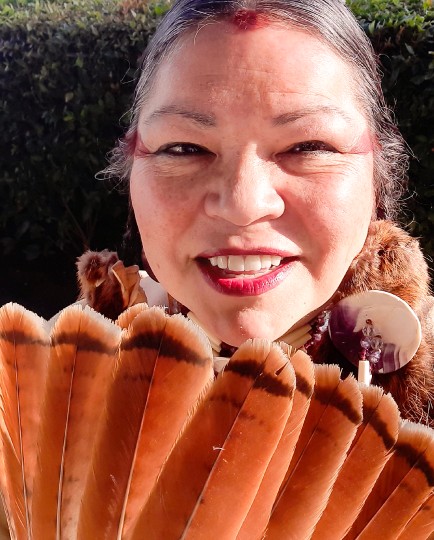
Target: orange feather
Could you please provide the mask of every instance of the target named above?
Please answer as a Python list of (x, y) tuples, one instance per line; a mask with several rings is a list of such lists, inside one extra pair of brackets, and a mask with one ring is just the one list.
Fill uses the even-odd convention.
[(397, 540), (431, 540), (431, 535), (434, 531), (434, 492), (420, 507), (417, 512), (407, 524), (401, 534), (399, 535)]
[[(300, 351), (290, 358), (295, 371), (296, 379), (296, 386), (291, 414), (287, 422), (281, 438), (268, 466), (256, 496), (247, 516), (235, 540), (253, 540), (262, 538), (268, 522), (275, 499), (290, 462), (307, 413), (314, 387), (314, 366), (309, 357), (304, 353)], [(281, 348), (290, 356), (290, 347), (284, 343), (280, 343)]]
[(116, 324), (122, 329), (127, 329), (137, 315), (143, 311), (149, 309), (147, 303), (138, 303), (122, 312), (116, 321)]
[(120, 342), (121, 330), (95, 311), (74, 304), (61, 313), (51, 334), (51, 354), (38, 443), (38, 473), (34, 481), (33, 530), (34, 537), (46, 540), (58, 538), (75, 540), (79, 509), (89, 467), (92, 446), (95, 439), (95, 427), (101, 414), (106, 389)]
[(388, 539), (395, 540), (403, 530), (406, 524), (431, 493), (434, 486), (434, 431), (421, 425), (405, 422), (401, 427), (393, 455), (387, 463), (377, 481), (360, 514), (345, 539), (370, 540), (383, 537), (387, 534)]
[[(277, 347), (263, 340), (254, 340), (247, 342), (238, 349), (207, 395), (171, 453), (146, 506), (139, 519), (131, 540), (141, 539), (145, 530), (147, 539), (174, 539), (207, 538), (234, 539), (256, 493), (264, 471), (285, 425), (291, 402), (294, 375), (289, 364), (283, 369), (288, 360)], [(239, 473), (246, 484), (236, 484), (233, 488), (227, 477), (237, 478)], [(244, 441), (258, 441), (260, 436), (264, 448), (252, 447)], [(208, 527), (215, 506), (218, 519), (212, 520), (213, 528)], [(252, 477), (246, 480), (246, 472), (238, 468), (244, 466), (252, 472)], [(264, 435), (264, 429), (270, 431), (269, 442)], [(264, 413), (274, 411), (280, 412), (272, 417)], [(182, 486), (182, 497), (179, 496), (179, 486)], [(238, 444), (243, 449), (237, 454)], [(199, 524), (205, 525), (197, 532)], [(226, 489), (236, 491), (229, 494)]]
[(347, 457), (334, 485), (333, 490), (326, 508), (313, 534), (312, 540), (334, 540), (342, 538), (351, 526), (357, 516), (383, 468), (392, 454), (392, 449), (397, 440), (399, 427), (399, 412), (396, 404), (390, 395), (384, 395), (381, 388), (373, 386), (360, 386), (363, 397), (363, 422), (358, 430)]
[(339, 470), (345, 458), (348, 449), (362, 420), (362, 397), (357, 383), (352, 376), (340, 382), (338, 366), (318, 365), (315, 368), (315, 389), (301, 434), (285, 480), (273, 510), (267, 530), (266, 538), (272, 540), (287, 536), (297, 540), (304, 540), (309, 538), (326, 505)]
[(40, 408), (42, 396), (41, 389), (45, 378), (49, 355), (49, 339), (46, 331), (47, 322), (17, 304), (7, 304), (0, 309), (0, 389), (2, 400), (3, 415), (1, 436), (5, 471), (2, 489), (9, 503), (9, 514), (10, 526), (17, 539), (31, 538), (31, 525), (30, 521), (33, 490), (33, 480), (36, 470), (36, 445), (40, 419)]
[(85, 490), (78, 539), (116, 539), (121, 537), (125, 517), (126, 536), (141, 508), (145, 503), (166, 458), (188, 418), (192, 407), (213, 378), (211, 348), (204, 334), (192, 323), (181, 316), (167, 317), (161, 308), (152, 308), (142, 312), (134, 318), (127, 331), (123, 333), (119, 363), (109, 392), (92, 467), (93, 471)]

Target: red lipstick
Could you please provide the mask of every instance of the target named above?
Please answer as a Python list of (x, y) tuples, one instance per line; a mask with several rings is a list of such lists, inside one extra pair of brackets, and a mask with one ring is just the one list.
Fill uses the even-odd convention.
[(297, 259), (292, 257), (275, 269), (258, 276), (249, 278), (248, 273), (244, 273), (238, 277), (226, 277), (222, 276), (222, 271), (200, 260), (198, 262), (199, 269), (206, 280), (214, 289), (223, 294), (235, 296), (254, 296), (262, 294), (278, 286), (289, 274), (292, 270)]

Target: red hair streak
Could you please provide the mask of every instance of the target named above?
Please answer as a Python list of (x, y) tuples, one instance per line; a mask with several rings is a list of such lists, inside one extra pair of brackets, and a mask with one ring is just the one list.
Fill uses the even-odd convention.
[(268, 22), (264, 14), (259, 13), (255, 10), (239, 9), (234, 15), (232, 22), (241, 29), (245, 30), (249, 30), (262, 28), (268, 25)]

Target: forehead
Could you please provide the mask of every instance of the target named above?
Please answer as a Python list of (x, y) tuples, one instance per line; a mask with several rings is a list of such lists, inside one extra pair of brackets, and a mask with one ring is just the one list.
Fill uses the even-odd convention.
[(225, 109), (237, 116), (279, 114), (282, 108), (325, 105), (332, 107), (338, 104), (341, 108), (354, 111), (359, 108), (354, 94), (352, 69), (329, 47), (313, 35), (298, 29), (279, 26), (273, 23), (247, 29), (228, 22), (215, 22), (183, 36), (172, 53), (162, 63), (158, 69), (157, 76), (145, 108), (149, 111), (156, 107), (183, 102), (201, 107), (205, 106), (220, 110)]

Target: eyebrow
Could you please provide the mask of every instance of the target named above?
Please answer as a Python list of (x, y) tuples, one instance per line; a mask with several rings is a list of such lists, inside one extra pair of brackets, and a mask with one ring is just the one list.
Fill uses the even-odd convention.
[(345, 119), (348, 123), (353, 124), (353, 119), (343, 110), (337, 107), (329, 105), (318, 105), (316, 106), (308, 107), (304, 109), (297, 111), (289, 113), (285, 113), (278, 116), (272, 119), (273, 125), (278, 126), (282, 126), (296, 121), (304, 117), (314, 115), (320, 113), (324, 113), (333, 115), (337, 115)]
[(167, 105), (159, 108), (150, 114), (145, 120), (145, 124), (150, 124), (153, 120), (166, 115), (178, 115), (193, 121), (203, 127), (208, 128), (212, 127), (216, 127), (217, 123), (216, 118), (214, 114), (208, 114), (192, 111), (185, 109), (179, 107), (175, 105)]
[[(159, 108), (154, 111), (145, 119), (144, 124), (150, 124), (153, 120), (168, 115), (177, 115), (193, 121), (202, 127), (209, 128), (217, 126), (217, 120), (215, 115), (188, 110), (174, 105), (167, 105)], [(352, 118), (343, 110), (337, 107), (330, 105), (318, 105), (316, 106), (308, 107), (294, 112), (284, 113), (272, 119), (272, 125), (277, 126), (282, 126), (296, 121), (302, 118), (320, 113), (324, 113), (332, 115), (337, 115), (341, 117), (350, 124), (354, 124)]]

